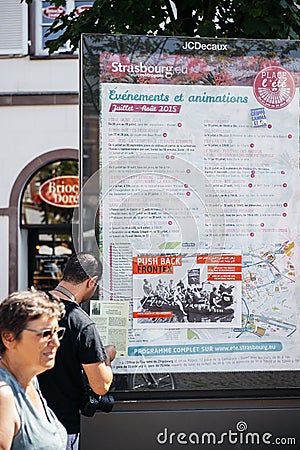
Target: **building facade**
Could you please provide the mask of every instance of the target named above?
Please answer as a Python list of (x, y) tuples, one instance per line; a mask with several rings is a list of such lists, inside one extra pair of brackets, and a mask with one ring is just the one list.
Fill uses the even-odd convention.
[[(54, 18), (63, 11), (52, 7), (46, 1), (36, 0), (29, 6), (17, 0), (1, 1), (0, 8), (2, 23), (0, 33), (0, 61), (1, 81), (0, 85), (1, 149), (0, 230), (2, 239), (0, 243), (1, 269), (0, 299), (4, 298), (9, 292), (28, 288), (32, 281), (35, 263), (34, 258), (43, 243), (42, 239), (51, 241), (58, 230), (61, 234), (70, 234), (70, 228), (61, 225), (60, 217), (50, 220), (39, 212), (39, 217), (22, 213), (25, 199), (32, 203), (31, 211), (39, 208), (32, 199), (28, 200), (28, 188), (41, 169), (49, 167), (53, 176), (57, 175), (56, 170), (62, 161), (78, 162), (79, 134), (79, 107), (78, 102), (79, 80), (79, 70), (78, 55), (69, 54), (68, 48), (64, 48), (50, 57), (45, 47), (45, 33)], [(78, 12), (83, 6), (83, 2), (67, 1), (67, 8), (79, 7)]]

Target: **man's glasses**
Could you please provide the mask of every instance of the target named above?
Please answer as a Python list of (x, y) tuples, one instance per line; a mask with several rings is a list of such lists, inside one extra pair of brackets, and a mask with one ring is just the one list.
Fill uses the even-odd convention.
[(49, 340), (51, 340), (55, 334), (57, 336), (58, 340), (61, 340), (63, 338), (66, 329), (64, 327), (60, 327), (54, 330), (50, 329), (46, 329), (42, 330), (34, 329), (26, 327), (27, 328), (23, 328), (28, 331), (37, 333), (43, 338)]

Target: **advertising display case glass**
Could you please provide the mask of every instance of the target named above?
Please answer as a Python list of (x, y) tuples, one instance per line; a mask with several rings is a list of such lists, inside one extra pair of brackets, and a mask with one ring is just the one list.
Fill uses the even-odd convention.
[(180, 391), (213, 392), (255, 391), (297, 393), (300, 386), (299, 245), (299, 117), (300, 41), (225, 39), (86, 34), (81, 38), (81, 62), (81, 249), (99, 255), (104, 267), (98, 298), (91, 301), (90, 312), (105, 342), (116, 344), (118, 352), (114, 367), (116, 391), (170, 391), (175, 397)]

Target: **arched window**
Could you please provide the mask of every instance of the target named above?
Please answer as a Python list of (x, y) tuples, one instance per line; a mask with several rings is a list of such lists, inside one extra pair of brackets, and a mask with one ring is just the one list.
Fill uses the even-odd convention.
[(78, 160), (62, 160), (49, 163), (35, 172), (26, 185), (21, 196), (21, 205), (20, 226), (28, 231), (28, 287), (33, 286), (42, 290), (48, 290), (56, 286), (61, 278), (66, 262), (74, 250), (72, 234), (72, 222), (74, 210), (78, 205), (79, 184), (78, 179)]
[(23, 192), (21, 204), (21, 226), (36, 225), (61, 224), (70, 223), (73, 216), (74, 206), (78, 200), (78, 161), (70, 160), (62, 160), (46, 165), (37, 171), (28, 182)]

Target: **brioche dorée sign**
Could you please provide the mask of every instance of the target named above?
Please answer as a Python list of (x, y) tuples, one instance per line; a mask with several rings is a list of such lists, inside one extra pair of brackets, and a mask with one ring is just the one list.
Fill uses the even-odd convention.
[(61, 6), (60, 7), (52, 6), (48, 6), (48, 7), (43, 9), (43, 15), (48, 19), (55, 19), (61, 15), (63, 15), (66, 13), (66, 9)]
[(73, 208), (78, 206), (79, 196), (79, 181), (78, 176), (60, 176), (48, 180), (41, 185), (39, 191), (40, 196), (42, 200), (51, 205), (54, 206), (66, 208)]

